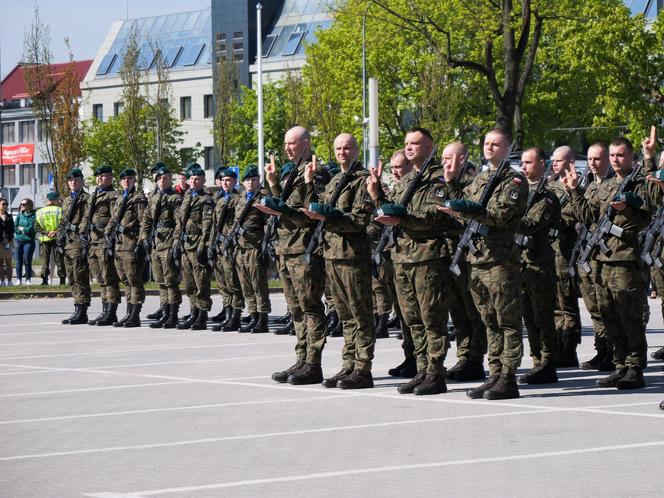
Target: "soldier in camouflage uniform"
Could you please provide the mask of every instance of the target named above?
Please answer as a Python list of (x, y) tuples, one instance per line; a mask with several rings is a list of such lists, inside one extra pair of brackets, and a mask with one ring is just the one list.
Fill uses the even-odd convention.
[[(349, 389), (371, 388), (374, 384), (371, 372), (375, 343), (375, 337), (371, 309), (371, 265), (367, 226), (374, 208), (366, 190), (366, 182), (369, 174), (356, 159), (360, 148), (352, 135), (344, 133), (336, 137), (334, 144), (335, 155), (343, 172), (334, 176), (319, 197), (314, 188), (315, 165), (310, 163), (306, 168), (304, 176), (307, 192), (304, 204), (310, 207), (302, 211), (313, 220), (324, 221), (325, 233), (323, 247), (326, 269), (335, 306), (343, 327), (344, 346), (342, 353), (342, 368), (337, 374), (323, 381), (323, 387)], [(305, 374), (305, 370), (291, 375), (290, 382)], [(341, 188), (335, 205), (330, 204), (332, 196)]]
[[(479, 235), (475, 243), (478, 252), (467, 256), (470, 266), (470, 283), (472, 295), (487, 330), (488, 342), (488, 358), (490, 375), (484, 384), (466, 392), (470, 398), (509, 399), (519, 397), (515, 374), (521, 362), (523, 353), (522, 337), (520, 256), (515, 240), (516, 231), (526, 207), (528, 186), (524, 177), (510, 168), (500, 179), (485, 208), (478, 202), (491, 176), (506, 157), (509, 149), (510, 137), (501, 129), (494, 129), (487, 134), (484, 141), (484, 155), (490, 167), (476, 176), (473, 182), (463, 190), (464, 199), (449, 202), (449, 207), (439, 208), (448, 214), (476, 220), (487, 227), (486, 235)], [(461, 189), (451, 175), (447, 179), (451, 189)]]
[[(251, 207), (242, 225), (242, 233), (238, 240), (236, 263), (237, 263), (237, 272), (242, 290), (251, 318), (247, 324), (240, 327), (240, 332), (261, 333), (269, 333), (268, 322), (268, 316), (271, 311), (267, 273), (267, 262), (260, 257), (260, 248), (264, 233), (267, 216), (257, 209)], [(246, 194), (241, 195), (235, 209), (235, 224), (240, 222), (240, 218), (248, 202), (256, 203), (265, 193), (260, 190), (260, 179), (258, 168), (250, 165), (245, 172), (242, 179)]]
[[(322, 298), (325, 282), (324, 259), (318, 254), (313, 254), (309, 262), (304, 261), (303, 257), (317, 223), (298, 210), (304, 206), (305, 197), (308, 188), (304, 180), (304, 171), (306, 166), (312, 159), (309, 133), (305, 128), (298, 126), (287, 131), (284, 141), (286, 154), (290, 162), (282, 169), (280, 181), (273, 163), (266, 166), (265, 172), (273, 197), (263, 199), (265, 205), (256, 206), (267, 214), (280, 216), (277, 232), (276, 252), (278, 256), (280, 274), (288, 307), (291, 313), (297, 338), (295, 349), (296, 355), (296, 363), (287, 369), (273, 374), (271, 379), (281, 383), (293, 381), (299, 383), (313, 384), (322, 382), (321, 356), (326, 341), (325, 330), (325, 318)], [(283, 187), (287, 184), (289, 175), (296, 175), (293, 185), (294, 189), (284, 204), (276, 198), (281, 196)], [(297, 371), (305, 374), (290, 378)]]
[(228, 236), (233, 226), (237, 205), (241, 197), (235, 188), (237, 176), (234, 170), (227, 168), (218, 168), (215, 172), (215, 180), (219, 189), (214, 197), (215, 205), (212, 222), (212, 229), (208, 235), (207, 245), (212, 251), (209, 255), (216, 255), (213, 259), (215, 263), (214, 269), (217, 286), (223, 302), (223, 317), (218, 315), (213, 319), (221, 322), (212, 329), (216, 331), (238, 331), (240, 327), (241, 313), (245, 303), (235, 263), (230, 257), (226, 257), (217, 241), (224, 238)]
[(405, 135), (405, 152), (414, 169), (397, 183), (387, 199), (398, 204), (423, 167), (429, 162), (428, 168), (416, 185), (411, 202), (406, 207), (386, 202), (380, 183), (380, 172), (372, 169), (369, 190), (373, 200), (381, 206), (376, 221), (383, 224), (397, 227), (401, 230), (391, 254), (394, 270), (397, 295), (404, 320), (410, 329), (413, 340), (418, 374), (409, 382), (399, 386), (398, 391), (403, 394), (429, 395), (447, 392), (444, 362), (449, 344), (447, 325), (448, 319), (448, 297), (451, 285), (451, 275), (449, 271), (451, 248), (440, 234), (459, 223), (436, 209), (437, 205), (449, 195), (442, 168), (432, 158), (433, 140), (427, 129), (413, 128)]
[[(461, 273), (457, 275), (452, 273), (452, 284), (448, 300), (450, 316), (455, 327), (457, 350), (457, 363), (447, 370), (447, 379), (461, 381), (484, 380), (486, 376), (484, 371), (483, 360), (487, 350), (486, 328), (482, 322), (482, 318), (474, 302), (470, 291), (469, 276), (469, 265), (467, 261), (462, 261), (459, 266)], [(460, 142), (455, 142), (446, 146), (443, 151), (442, 158), (444, 167), (453, 175), (460, 189), (472, 183), (474, 177), (468, 174), (468, 168), (473, 165), (466, 163), (468, 155), (465, 145)], [(452, 227), (444, 233), (448, 245), (454, 249), (458, 243), (465, 226), (459, 226), (457, 230)]]
[(205, 188), (205, 171), (195, 162), (187, 173), (190, 187), (184, 195), (180, 213), (177, 218), (172, 253), (172, 258), (181, 264), (185, 292), (189, 298), (191, 311), (189, 317), (178, 324), (177, 329), (203, 330), (207, 328), (207, 316), (212, 304), (210, 287), (211, 283), (211, 269), (208, 263), (207, 245), (206, 240), (212, 228), (214, 201)]
[(530, 206), (519, 224), (517, 242), (519, 242), (522, 257), (521, 270), (523, 285), (523, 318), (527, 331), (533, 368), (519, 378), (520, 384), (542, 384), (558, 382), (555, 361), (558, 346), (554, 318), (554, 304), (550, 297), (555, 294), (555, 258), (551, 245), (549, 232), (560, 220), (560, 204), (557, 196), (546, 185), (541, 192), (536, 193), (538, 183), (546, 171), (545, 152), (539, 148), (531, 148), (524, 151), (522, 155), (523, 172), (532, 191), (529, 195)]
[(160, 306), (163, 310), (163, 314), (157, 320), (150, 324), (150, 328), (173, 328), (177, 326), (179, 307), (182, 301), (181, 292), (179, 286), (179, 275), (171, 256), (171, 249), (173, 245), (176, 222), (180, 212), (183, 197), (172, 188), (171, 172), (163, 165), (154, 172), (157, 189), (149, 198), (142, 222), (139, 243), (146, 254), (150, 255), (152, 272), (155, 280), (159, 287)]
[(572, 251), (578, 235), (576, 228), (577, 219), (571, 204), (562, 202), (566, 190), (560, 180), (569, 171), (575, 168), (575, 154), (569, 146), (561, 146), (554, 150), (552, 157), (553, 165), (552, 170), (557, 179), (549, 184), (550, 189), (555, 193), (561, 202), (561, 218), (556, 230), (557, 234), (553, 243), (555, 259), (557, 286), (555, 308), (555, 318), (560, 350), (557, 360), (557, 367), (575, 367), (579, 365), (576, 349), (581, 340), (581, 323), (576, 284), (574, 277), (569, 273), (568, 268)]
[(87, 323), (91, 325), (107, 326), (117, 321), (117, 308), (121, 299), (119, 280), (113, 259), (107, 256), (104, 232), (110, 221), (112, 207), (119, 195), (112, 187), (113, 174), (111, 166), (101, 166), (95, 170), (97, 186), (87, 210), (81, 225), (81, 238), (87, 249), (90, 269), (100, 287), (103, 310), (99, 316)]
[[(650, 194), (644, 177), (641, 173), (627, 193), (616, 199), (616, 194), (622, 183), (632, 170), (634, 162), (633, 148), (630, 141), (622, 137), (611, 142), (609, 149), (610, 164), (617, 176), (605, 180), (599, 185), (597, 193), (592, 199), (585, 198), (578, 188), (578, 178), (575, 170), (570, 170), (563, 180), (565, 187), (569, 189), (573, 207), (579, 218), (588, 224), (596, 223), (610, 204), (618, 212), (611, 222), (624, 230), (620, 237), (610, 235), (604, 240), (610, 252), (605, 254), (598, 250), (594, 256), (597, 263), (595, 281), (599, 308), (609, 338), (614, 346), (614, 362), (616, 370), (608, 376), (597, 381), (598, 387), (616, 387), (620, 389), (634, 389), (646, 387), (643, 372), (647, 362), (647, 345), (641, 307), (636, 304), (641, 303), (646, 284), (640, 262), (639, 232), (650, 223)], [(644, 142), (644, 155), (652, 164), (655, 144), (648, 146)]]
[[(613, 371), (613, 347), (608, 337), (606, 330), (599, 308), (596, 292), (595, 277), (597, 273), (597, 263), (594, 259), (589, 262), (591, 269), (590, 273), (576, 271), (583, 300), (590, 315), (593, 326), (596, 355), (590, 360), (580, 364), (580, 368), (588, 370)], [(609, 161), (608, 147), (604, 144), (597, 143), (590, 146), (587, 152), (587, 158), (588, 166), (593, 174), (593, 180), (587, 185), (584, 195), (591, 204), (598, 193), (600, 185), (611, 168)], [(596, 228), (594, 224), (587, 227), (591, 232)]]
[(90, 278), (88, 262), (83, 253), (83, 247), (80, 235), (81, 223), (90, 201), (90, 195), (83, 190), (84, 180), (82, 171), (78, 168), (74, 168), (67, 174), (67, 182), (71, 194), (64, 199), (62, 219), (57, 231), (57, 238), (59, 249), (64, 251), (66, 272), (74, 300), (75, 312), (68, 318), (63, 320), (62, 324), (84, 324), (88, 322), (87, 311), (91, 298)]
[(107, 253), (114, 256), (116, 269), (121, 280), (125, 287), (125, 297), (127, 305), (127, 314), (121, 319), (113, 323), (113, 327), (140, 327), (140, 313), (145, 297), (143, 274), (145, 261), (141, 246), (137, 244), (139, 236), (140, 226), (146, 204), (146, 199), (142, 191), (136, 185), (136, 171), (132, 169), (124, 169), (120, 174), (120, 184), (122, 191), (112, 206), (111, 218), (105, 230), (106, 245)]

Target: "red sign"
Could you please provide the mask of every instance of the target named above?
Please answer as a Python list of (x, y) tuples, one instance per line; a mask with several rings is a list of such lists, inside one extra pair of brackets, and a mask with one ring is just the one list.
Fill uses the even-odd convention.
[(26, 164), (30, 164), (34, 162), (34, 154), (35, 144), (19, 144), (21, 145), (5, 146), (2, 147), (2, 164), (5, 165)]

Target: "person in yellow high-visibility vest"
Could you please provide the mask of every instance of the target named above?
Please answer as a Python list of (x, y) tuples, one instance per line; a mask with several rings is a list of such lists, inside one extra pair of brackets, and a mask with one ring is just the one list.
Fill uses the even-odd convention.
[(63, 254), (56, 250), (56, 241), (57, 229), (60, 223), (62, 216), (62, 209), (60, 206), (60, 196), (55, 192), (48, 192), (47, 197), (46, 206), (36, 211), (36, 222), (38, 230), (40, 233), (39, 239), (43, 253), (42, 260), (43, 260), (41, 272), (42, 285), (49, 285), (50, 266), (53, 261), (57, 268), (57, 272), (60, 279), (60, 285), (66, 284), (66, 272)]

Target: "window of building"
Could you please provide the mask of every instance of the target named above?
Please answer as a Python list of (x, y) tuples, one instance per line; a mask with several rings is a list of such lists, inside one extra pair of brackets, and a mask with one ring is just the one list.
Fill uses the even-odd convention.
[(38, 169), (40, 184), (43, 185), (48, 185), (49, 181), (49, 173), (51, 169), (51, 164), (47, 163), (42, 163), (38, 165)]
[(168, 49), (164, 57), (164, 65), (167, 69), (173, 67), (177, 60), (182, 50), (182, 46), (178, 45)]
[(24, 164), (20, 165), (19, 176), (19, 183), (21, 186), (26, 185), (30, 185), (32, 181), (35, 177), (35, 164)]
[(210, 118), (215, 116), (215, 110), (214, 99), (212, 94), (204, 95), (204, 118)]
[(41, 142), (45, 141), (46, 131), (44, 121), (38, 119), (37, 124), (37, 139), (40, 143)]
[(3, 181), (5, 186), (12, 186), (16, 185), (16, 165), (3, 165), (2, 171), (3, 177)]
[(226, 59), (227, 51), (227, 38), (225, 33), (216, 33), (216, 47), (217, 61), (220, 62)]
[(187, 97), (180, 97), (180, 120), (191, 120), (191, 96)]
[(103, 104), (93, 104), (92, 109), (92, 114), (94, 118), (100, 121), (103, 121)]
[(20, 121), (19, 124), (19, 143), (34, 143), (35, 137), (35, 128), (34, 121)]
[(183, 171), (191, 162), (192, 148), (183, 148), (181, 149), (180, 150), (180, 165)]
[(212, 170), (214, 167), (214, 147), (205, 147), (204, 152), (204, 161), (205, 169)]
[(120, 102), (114, 102), (113, 106), (114, 110), (114, 117), (116, 117), (122, 112), (123, 108), (123, 103), (119, 101)]
[(13, 122), (7, 123), (2, 123), (2, 141), (6, 144), (15, 142), (15, 126)]

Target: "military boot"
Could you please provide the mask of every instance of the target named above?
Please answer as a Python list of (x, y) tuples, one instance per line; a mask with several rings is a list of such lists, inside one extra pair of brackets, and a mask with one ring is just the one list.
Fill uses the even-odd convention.
[(102, 311), (97, 317), (93, 319), (88, 321), (88, 325), (96, 325), (98, 321), (104, 318), (107, 313), (109, 304), (110, 303), (104, 302), (102, 304)]
[(263, 333), (269, 333), (268, 317), (268, 313), (260, 312), (257, 324), (252, 328), (251, 332), (252, 334)]
[(643, 374), (643, 369), (638, 366), (628, 367), (627, 373), (621, 379), (617, 381), (616, 386), (618, 390), (637, 389), (643, 388), (646, 386)]
[(99, 326), (106, 326), (113, 325), (117, 320), (117, 313), (118, 303), (108, 303), (106, 315), (100, 319), (98, 319), (96, 325)]
[(82, 304), (78, 306), (78, 313), (71, 317), (69, 323), (70, 325), (87, 324), (88, 320), (87, 312), (88, 304)]
[(393, 377), (399, 377), (412, 378), (417, 374), (417, 370), (415, 357), (411, 356), (412, 357), (405, 358), (403, 362), (399, 365), (395, 367), (388, 370), (388, 374)]
[(196, 320), (198, 316), (200, 310), (196, 308), (192, 308), (190, 313), (186, 319), (183, 316), (183, 320), (177, 325), (177, 329), (182, 330), (189, 329), (193, 324)]
[(489, 376), (483, 384), (475, 388), (470, 389), (465, 392), (468, 398), (475, 399), (480, 399), (484, 397), (484, 392), (495, 386), (501, 376), (498, 374), (494, 374)]
[(153, 313), (147, 315), (146, 318), (149, 320), (158, 320), (162, 318), (164, 316), (167, 305), (160, 303), (160, 306), (158, 310)]
[(375, 335), (376, 339), (381, 338), (389, 338), (389, 333), (387, 323), (388, 322), (389, 314), (382, 314), (377, 316), (378, 318), (375, 329)]
[(620, 380), (627, 374), (628, 368), (624, 366), (622, 369), (618, 369), (606, 377), (601, 378), (596, 381), (596, 385), (599, 387), (616, 387), (619, 380)]
[(166, 304), (165, 306), (164, 304), (164, 312), (160, 318), (153, 322), (149, 324), (150, 329), (151, 328), (162, 328), (164, 324), (168, 321), (170, 316), (171, 310), (170, 306)]
[(337, 325), (339, 321), (338, 315), (336, 311), (336, 310), (332, 309), (327, 315), (326, 318), (326, 332), (329, 336), (329, 334)]
[(327, 334), (331, 337), (342, 337), (343, 335), (343, 323), (340, 319), (334, 328), (330, 330), (329, 334)]
[(348, 368), (342, 368), (338, 373), (331, 377), (327, 379), (323, 380), (322, 385), (326, 388), (333, 388), (337, 386), (338, 381), (347, 377), (354, 371)]
[(599, 367), (606, 358), (606, 352), (602, 351), (602, 352), (598, 351), (594, 357), (587, 361), (580, 363), (580, 368), (583, 370), (598, 370)]
[(225, 332), (238, 331), (240, 327), (241, 311), (240, 309), (235, 309), (235, 307), (232, 311), (231, 317), (221, 329)]
[(119, 320), (116, 320), (113, 324), (114, 327), (123, 327), (125, 322), (128, 320), (130, 315), (131, 311), (133, 305), (132, 305), (128, 303), (126, 305), (126, 313), (124, 317)]
[(399, 329), (400, 327), (400, 320), (399, 316), (396, 314), (389, 318), (387, 324), (387, 325), (389, 329)]
[(424, 380), (414, 388), (413, 393), (416, 395), (434, 395), (448, 392), (445, 380), (445, 374), (440, 373), (436, 374), (432, 373), (427, 373)]
[(75, 303), (74, 307), (74, 311), (71, 316), (65, 319), (63, 319), (61, 323), (64, 324), (70, 324), (70, 322), (79, 312), (79, 306), (81, 305), (76, 305)]
[(558, 378), (555, 366), (548, 364), (541, 364), (536, 366), (518, 378), (518, 384), (543, 384), (556, 383), (558, 382)]
[(274, 330), (274, 334), (277, 335), (289, 335), (295, 330), (293, 320), (292, 322), (292, 319), (282, 327), (279, 327)]
[(207, 330), (207, 326), (208, 310), (199, 310), (198, 316), (194, 322), (191, 326), (191, 330)]
[[(225, 306), (218, 314), (210, 318), (209, 317), (209, 321), (217, 323), (221, 323), (227, 319), (227, 311), (230, 307), (229, 306)], [(228, 314), (230, 314), (230, 310), (229, 309)]]
[(254, 327), (258, 324), (259, 314), (258, 312), (253, 312), (248, 316), (249, 320), (245, 322), (242, 322), (243, 319), (248, 317), (243, 317), (241, 320), (242, 323), (245, 323), (245, 325), (240, 326), (239, 331), (241, 333), (247, 333), (251, 332)]
[(484, 380), (486, 376), (482, 362), (464, 359), (462, 359), (456, 363), (453, 367), (447, 370), (447, 379), (458, 381), (467, 381)]
[(240, 320), (242, 325), (246, 324), (251, 323), (249, 322), (253, 321), (254, 315), (254, 313), (249, 313), (248, 315), (244, 316), (242, 316)]
[(286, 314), (276, 319), (275, 322), (282, 325), (287, 324), (291, 319), (292, 321), (292, 316), (290, 312), (287, 312)]
[(494, 386), (486, 390), (483, 394), (484, 399), (491, 400), (499, 400), (519, 398), (520, 394), (518, 388), (515, 374), (501, 374), (498, 380)]
[(606, 354), (603, 360), (599, 365), (596, 370), (606, 372), (615, 370), (615, 365), (613, 359), (613, 352), (615, 351), (611, 347)]
[(178, 320), (179, 304), (169, 304), (169, 312), (168, 319), (164, 322), (163, 327), (165, 329), (171, 329), (176, 328), (178, 324)]
[(372, 375), (370, 371), (364, 371), (355, 369), (349, 376), (340, 379), (337, 383), (337, 388), (344, 389), (358, 389), (373, 388), (374, 384)]
[(576, 348), (577, 350), (578, 343), (577, 338), (572, 336), (563, 337), (561, 349), (555, 364), (557, 368), (565, 368), (578, 367), (579, 363)]
[(304, 367), (305, 363), (302, 361), (298, 361), (286, 370), (273, 373), (271, 377), (274, 381), (281, 383), (286, 383), (289, 376), (293, 373), (298, 371)]
[(298, 385), (319, 384), (322, 382), (323, 378), (321, 366), (312, 364), (306, 363), (302, 368), (290, 374), (287, 378), (287, 382), (293, 385)]
[(664, 347), (661, 348), (651, 354), (651, 357), (656, 360), (664, 360)]
[(397, 389), (400, 394), (409, 394), (413, 393), (414, 389), (425, 380), (426, 376), (426, 372), (418, 372), (413, 378), (412, 380), (405, 384), (399, 385)]
[(456, 338), (456, 330), (454, 326), (453, 325), (449, 325), (451, 326), (448, 326), (448, 340), (451, 342), (455, 340)]
[(141, 327), (140, 314), (142, 307), (142, 303), (132, 305), (132, 310), (128, 320), (122, 325), (126, 328), (130, 328)]

